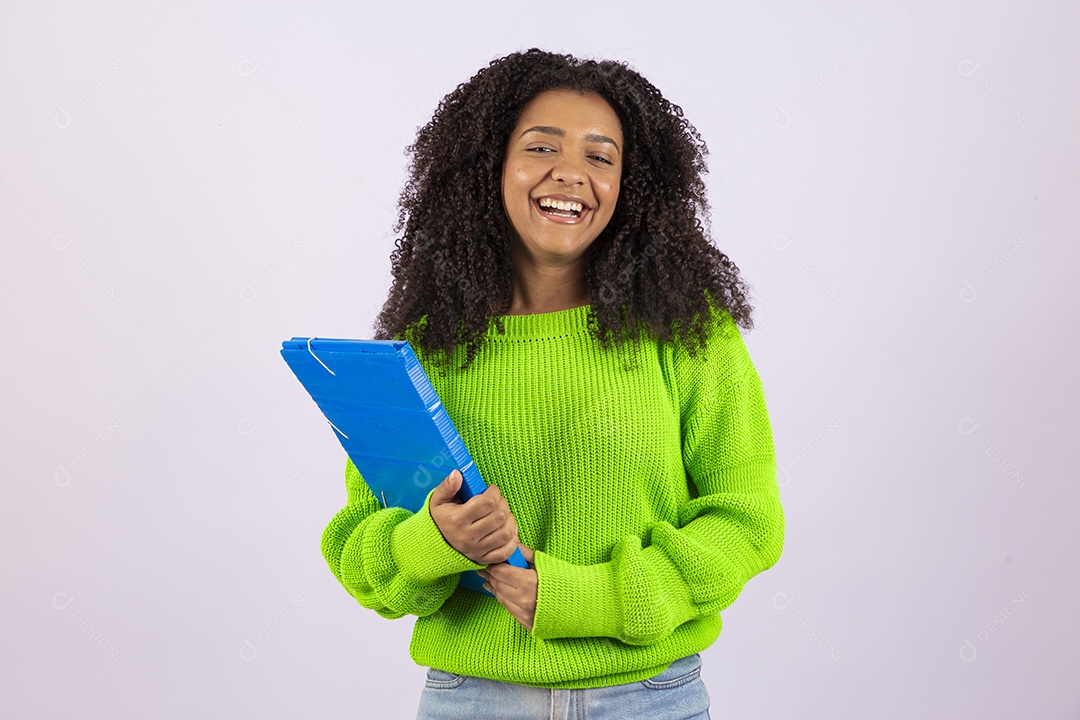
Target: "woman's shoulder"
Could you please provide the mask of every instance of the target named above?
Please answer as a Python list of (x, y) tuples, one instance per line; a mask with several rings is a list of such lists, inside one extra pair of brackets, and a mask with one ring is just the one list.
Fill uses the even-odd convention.
[(717, 303), (710, 303), (710, 311), (707, 316), (701, 317), (700, 336), (689, 328), (678, 334), (667, 344), (674, 370), (682, 386), (697, 385), (706, 377), (724, 381), (741, 377), (754, 370), (741, 330), (730, 313)]
[(693, 357), (703, 350), (707, 356), (708, 351), (722, 351), (742, 344), (742, 334), (731, 313), (721, 305), (710, 299), (707, 312), (701, 312), (689, 321), (675, 324), (671, 343), (673, 350), (682, 357)]

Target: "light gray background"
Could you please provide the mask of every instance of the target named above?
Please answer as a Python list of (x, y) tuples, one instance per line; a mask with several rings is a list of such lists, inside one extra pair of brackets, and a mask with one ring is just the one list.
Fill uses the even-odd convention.
[(179, 2), (6, 4), (0, 26), (0, 219), (3, 241), (3, 498), (0, 504), (0, 717), (13, 718), (413, 717), (424, 673), (408, 657), (411, 620), (388, 621), (357, 605), (335, 581), (319, 552), (320, 533), (345, 500), (343, 450), (277, 352), (290, 336), (367, 337), (388, 288), (393, 206), (405, 175), (404, 148), (443, 96), (495, 57), (532, 46), (629, 61), (683, 108), (709, 144), (714, 237), (754, 285), (760, 327), (745, 336), (770, 402), (787, 518), (786, 547), (778, 566), (749, 582), (703, 661), (715, 718), (1037, 718), (1079, 718), (1080, 493), (1068, 451), (1078, 433), (1077, 334), (1080, 185), (1080, 10), (1075, 2), (801, 2), (705, 5), (609, 2), (378, 5)]

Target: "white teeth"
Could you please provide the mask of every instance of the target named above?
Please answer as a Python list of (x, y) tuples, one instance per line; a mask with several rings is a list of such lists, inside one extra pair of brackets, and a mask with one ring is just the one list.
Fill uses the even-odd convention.
[(553, 207), (560, 210), (567, 211), (573, 210), (581, 214), (584, 206), (580, 203), (576, 202), (566, 202), (544, 197), (546, 198), (540, 198), (538, 202), (543, 207)]

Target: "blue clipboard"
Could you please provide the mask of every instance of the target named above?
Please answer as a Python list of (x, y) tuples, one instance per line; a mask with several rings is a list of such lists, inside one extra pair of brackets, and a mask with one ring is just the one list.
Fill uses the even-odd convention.
[[(385, 507), (401, 507), (414, 512), (420, 511), (430, 490), (456, 468), (464, 478), (458, 497), (463, 501), (483, 492), (487, 486), (408, 341), (393, 340), (358, 340), (294, 337), (282, 344), (281, 355), (335, 431), (335, 435), (370, 489)], [(473, 570), (460, 574), (459, 586), (491, 596), (482, 586), (485, 581)], [(522, 569), (529, 566), (518, 548), (507, 562)]]

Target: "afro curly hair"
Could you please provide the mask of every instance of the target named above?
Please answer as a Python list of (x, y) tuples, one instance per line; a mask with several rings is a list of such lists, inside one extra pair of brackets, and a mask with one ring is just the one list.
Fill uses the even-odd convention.
[(450, 358), (462, 345), (467, 353), (461, 368), (470, 366), (492, 324), (504, 333), (501, 319), (513, 300), (510, 224), (501, 201), (501, 175), (508, 139), (528, 101), (545, 90), (566, 89), (599, 95), (611, 106), (621, 123), (624, 142), (620, 193), (610, 222), (589, 247), (584, 279), (591, 299), (588, 324), (603, 347), (637, 340), (643, 332), (664, 341), (687, 339), (689, 354), (706, 344), (706, 323), (721, 309), (745, 330), (753, 327), (748, 287), (735, 264), (708, 239), (709, 211), (704, 182), (707, 146), (679, 106), (668, 101), (648, 80), (622, 62), (586, 60), (533, 48), (496, 59), (442, 99), (432, 117), (408, 147), (408, 179), (399, 198), (391, 289), (373, 327), (377, 339), (407, 338), (422, 351)]

